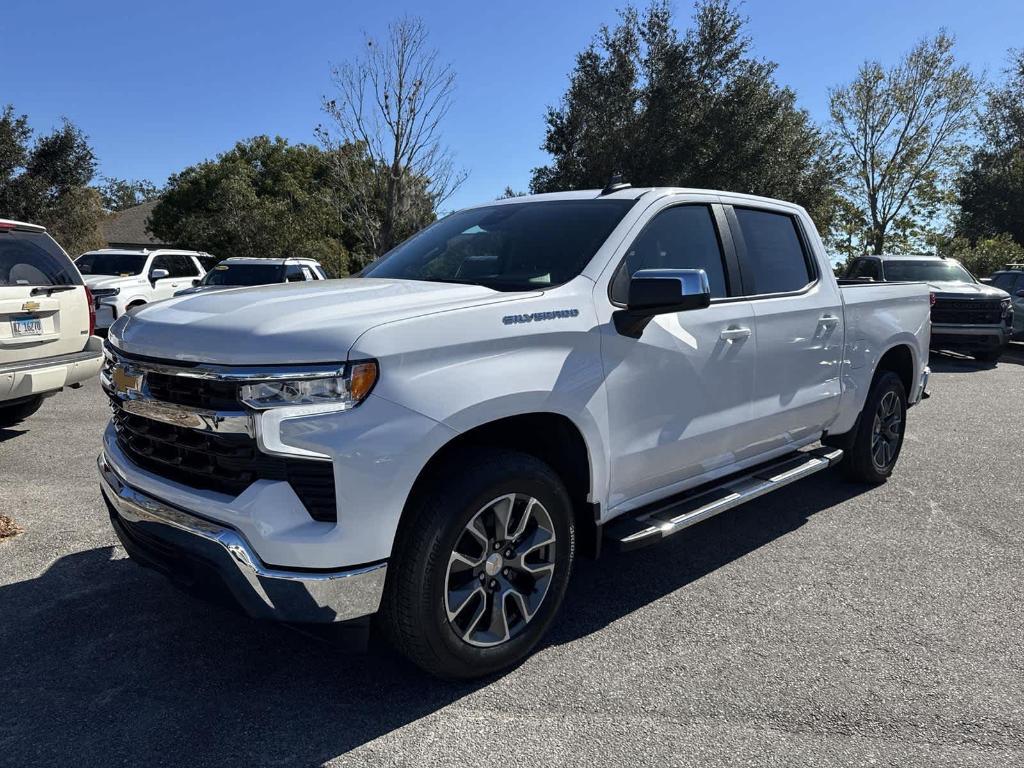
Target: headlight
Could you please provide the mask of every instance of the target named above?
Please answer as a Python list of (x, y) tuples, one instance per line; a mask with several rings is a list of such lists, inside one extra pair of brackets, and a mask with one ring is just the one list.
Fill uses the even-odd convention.
[(1012, 301), (1009, 297), (1001, 300), (1002, 317), (1007, 317), (1012, 311)]
[(120, 288), (102, 288), (98, 289), (93, 289), (92, 292), (94, 298), (103, 298), (115, 296), (120, 293)]
[(240, 400), (249, 407), (259, 410), (288, 406), (328, 405), (343, 410), (354, 407), (364, 400), (372, 389), (377, 379), (377, 366), (374, 361), (349, 364), (342, 375), (318, 378), (269, 380), (240, 386)]

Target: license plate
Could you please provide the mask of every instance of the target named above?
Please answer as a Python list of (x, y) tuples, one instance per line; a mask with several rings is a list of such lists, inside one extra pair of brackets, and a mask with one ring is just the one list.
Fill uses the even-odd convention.
[(42, 335), (43, 331), (41, 319), (37, 318), (12, 319), (12, 335), (16, 337)]

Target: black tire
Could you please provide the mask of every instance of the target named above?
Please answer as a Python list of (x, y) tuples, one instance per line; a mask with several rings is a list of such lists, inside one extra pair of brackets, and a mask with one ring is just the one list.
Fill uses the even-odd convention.
[[(575, 528), (570, 500), (561, 480), (547, 464), (529, 455), (506, 450), (479, 449), (456, 455), (437, 472), (430, 486), (413, 499), (399, 530), (388, 568), (388, 577), (379, 618), (383, 632), (397, 650), (428, 673), (444, 679), (471, 679), (485, 676), (517, 664), (530, 653), (551, 625), (566, 592), (575, 556)], [(554, 565), (550, 578), (529, 618), (519, 612), (520, 624), (508, 639), (486, 648), (472, 644), (459, 633), (467, 631), (449, 618), (455, 551), (474, 541), (469, 528), (498, 499), (516, 494), (517, 501), (510, 502), (508, 517), (521, 496), (539, 502), (556, 538), (551, 549), (542, 549)], [(465, 575), (468, 587), (479, 593), (470, 613), (486, 613), (487, 605), (496, 606), (496, 594), (507, 595), (504, 591), (481, 593), (498, 582), (494, 579), (477, 589), (476, 578), (487, 578), (480, 563), (481, 575), (473, 571)], [(517, 616), (517, 602), (502, 612), (505, 628), (514, 626), (507, 613)], [(516, 578), (520, 571), (498, 571)], [(487, 543), (480, 546), (489, 562)]]
[[(902, 448), (906, 418), (907, 398), (904, 386), (898, 375), (890, 371), (879, 372), (873, 383), (855, 429), (844, 441), (837, 442), (845, 450), (844, 459), (840, 465), (846, 477), (852, 481), (874, 484), (884, 483), (892, 473)], [(883, 401), (890, 405), (894, 396), (898, 421), (895, 438), (891, 438), (892, 429), (880, 416)], [(888, 446), (881, 450), (876, 442), (876, 419), (879, 423), (880, 437)], [(884, 460), (879, 460), (884, 450)]]
[(974, 352), (973, 356), (977, 361), (982, 362), (996, 363), (1001, 357), (1006, 347), (997, 347), (997, 348), (989, 350)]
[(28, 400), (22, 401), (13, 405), (4, 405), (0, 402), (0, 427), (7, 427), (15, 425), (37, 412), (43, 403), (43, 396), (37, 396)]

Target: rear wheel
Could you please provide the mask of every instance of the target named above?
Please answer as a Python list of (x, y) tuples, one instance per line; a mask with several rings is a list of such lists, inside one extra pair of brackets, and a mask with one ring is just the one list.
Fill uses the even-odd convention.
[(886, 481), (893, 471), (901, 450), (903, 441), (907, 401), (905, 389), (899, 376), (890, 371), (884, 371), (876, 378), (868, 395), (856, 428), (844, 447), (845, 456), (841, 466), (848, 478), (856, 481), (878, 484)]
[(0, 402), (0, 427), (6, 427), (15, 425), (27, 418), (39, 410), (43, 402), (43, 396), (37, 396), (17, 403), (12, 405), (5, 405)]
[(548, 629), (564, 597), (574, 559), (575, 535), (570, 501), (561, 480), (548, 465), (531, 456), (511, 451), (479, 450), (448, 462), (428, 491), (421, 493), (399, 533), (391, 560), (381, 615), (384, 631), (398, 650), (426, 671), (443, 678), (466, 679), (487, 675), (515, 664), (527, 656)]

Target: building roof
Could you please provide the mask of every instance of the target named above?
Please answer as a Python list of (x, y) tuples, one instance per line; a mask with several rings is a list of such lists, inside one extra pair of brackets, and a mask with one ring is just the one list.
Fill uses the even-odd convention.
[(133, 246), (151, 248), (165, 246), (170, 244), (162, 242), (149, 232), (147, 225), (148, 219), (158, 201), (154, 200), (121, 211), (108, 216), (102, 225), (103, 237), (108, 245), (123, 247), (129, 247)]

